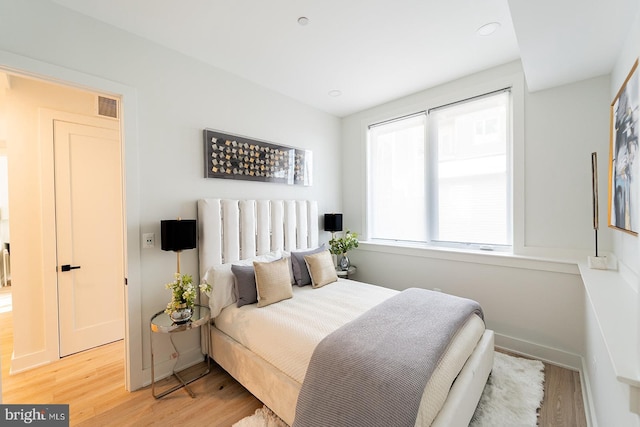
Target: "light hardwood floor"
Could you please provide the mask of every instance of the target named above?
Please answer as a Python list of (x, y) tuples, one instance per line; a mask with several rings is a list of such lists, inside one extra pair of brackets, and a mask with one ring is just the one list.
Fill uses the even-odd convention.
[[(15, 375), (8, 375), (13, 342), (11, 313), (0, 313), (0, 354), (2, 366), (2, 381), (3, 403), (55, 404), (61, 403), (70, 405), (70, 425), (87, 427), (102, 426), (201, 426), (227, 427), (246, 416), (253, 414), (262, 404), (218, 366), (214, 364), (210, 374), (190, 385), (197, 397), (191, 398), (185, 390), (178, 390), (159, 400), (153, 398), (149, 387), (130, 393), (124, 390), (124, 343), (120, 341), (67, 357), (55, 363)], [(545, 395), (539, 418), (539, 425), (553, 427), (579, 427), (586, 426), (579, 373), (545, 363)], [(156, 384), (161, 389), (166, 388), (169, 379)]]

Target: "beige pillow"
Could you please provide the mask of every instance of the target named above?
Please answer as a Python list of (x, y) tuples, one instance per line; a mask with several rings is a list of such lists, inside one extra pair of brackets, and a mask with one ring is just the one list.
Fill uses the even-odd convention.
[(330, 283), (336, 282), (338, 278), (331, 255), (327, 249), (325, 251), (310, 255), (304, 256), (311, 278), (313, 288), (318, 288)]
[(256, 285), (258, 297), (257, 307), (263, 307), (293, 297), (287, 257), (279, 260), (271, 262), (254, 262)]

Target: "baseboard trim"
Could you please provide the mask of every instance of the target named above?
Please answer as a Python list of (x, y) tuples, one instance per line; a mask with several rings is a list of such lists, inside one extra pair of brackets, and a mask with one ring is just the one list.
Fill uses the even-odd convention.
[(591, 392), (591, 386), (587, 368), (587, 363), (585, 358), (582, 358), (582, 367), (580, 371), (580, 377), (582, 393), (585, 408), (585, 412), (587, 424), (588, 427), (597, 427), (597, 419), (595, 411), (595, 405), (593, 400), (593, 396)]
[(514, 352), (552, 364), (565, 368), (581, 372), (583, 368), (583, 358), (579, 355), (567, 352), (563, 350), (545, 346), (505, 335), (497, 333), (495, 335), (495, 345), (500, 348)]
[(11, 360), (10, 367), (9, 371), (11, 375), (27, 371), (37, 367), (46, 365), (53, 362), (48, 356), (48, 352), (44, 350), (17, 357), (13, 356)]

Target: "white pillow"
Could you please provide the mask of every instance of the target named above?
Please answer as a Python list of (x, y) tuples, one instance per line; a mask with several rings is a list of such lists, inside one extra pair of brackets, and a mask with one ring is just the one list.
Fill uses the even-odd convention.
[(261, 262), (270, 262), (282, 258), (282, 251), (278, 250), (266, 254), (230, 263), (219, 264), (209, 268), (203, 277), (202, 281), (209, 284), (212, 292), (208, 293), (209, 299), (209, 305), (211, 312), (211, 318), (217, 317), (224, 308), (236, 302), (236, 295), (234, 289), (234, 276), (231, 269), (232, 265), (252, 266), (254, 261)]

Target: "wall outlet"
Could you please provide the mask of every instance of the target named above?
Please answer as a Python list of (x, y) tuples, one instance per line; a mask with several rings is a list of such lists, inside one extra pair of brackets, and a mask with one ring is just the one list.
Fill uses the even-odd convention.
[(155, 247), (155, 237), (154, 233), (144, 233), (142, 236), (142, 248), (151, 248)]

